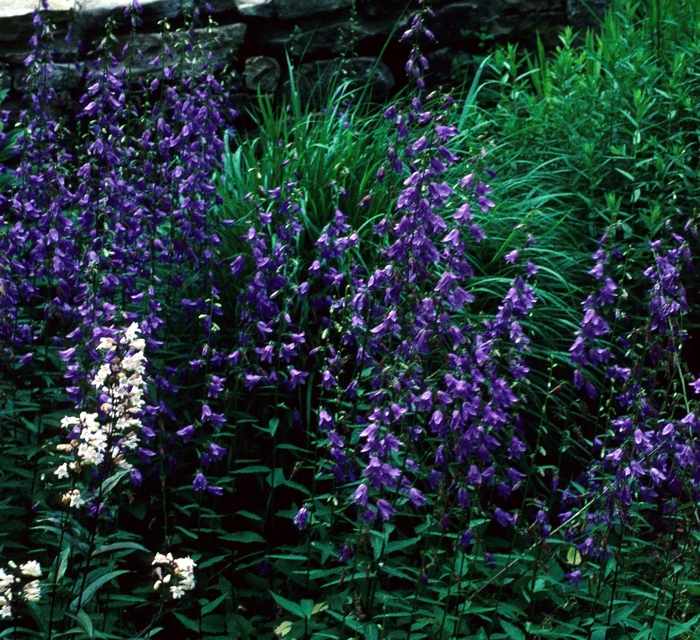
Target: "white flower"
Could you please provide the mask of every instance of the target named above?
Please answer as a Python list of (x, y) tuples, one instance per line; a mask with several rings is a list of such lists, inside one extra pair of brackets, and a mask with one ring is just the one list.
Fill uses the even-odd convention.
[(113, 338), (109, 337), (101, 337), (97, 349), (100, 350), (107, 350), (111, 351), (115, 349), (117, 343)]
[(81, 443), (78, 449), (78, 455), (83, 463), (90, 465), (97, 466), (104, 461), (104, 455), (96, 449), (87, 444)]
[(145, 348), (146, 344), (144, 339), (142, 338), (132, 340), (129, 344), (130, 348), (131, 348), (138, 351), (143, 351)]
[(70, 431), (72, 427), (80, 422), (79, 418), (72, 416), (67, 416), (62, 418), (61, 423), (62, 428)]
[(173, 599), (178, 599), (184, 596), (184, 592), (185, 590), (182, 586), (178, 585), (174, 585), (170, 587), (170, 589)]
[(4, 592), (11, 586), (14, 580), (14, 576), (5, 572), (3, 569), (0, 569), (0, 591)]
[(69, 503), (69, 507), (79, 507), (86, 503), (81, 496), (81, 492), (77, 489), (73, 489), (65, 494), (62, 499), (64, 503)]
[(23, 594), (25, 601), (39, 601), (41, 594), (40, 580), (34, 580), (24, 585), (23, 590)]
[(158, 579), (154, 586), (155, 591), (163, 585), (167, 585), (172, 581), (173, 575), (177, 577), (178, 583), (170, 585), (170, 592), (173, 599), (178, 599), (182, 597), (186, 591), (190, 591), (195, 588), (194, 568), (196, 564), (190, 557), (176, 558), (169, 552), (166, 556), (157, 552), (152, 564), (157, 565), (169, 565), (172, 572), (164, 575), (163, 571), (161, 567), (157, 567), (155, 572)]
[(173, 561), (173, 557), (171, 553), (169, 553), (166, 555), (160, 553), (156, 553), (152, 565), (161, 564), (171, 564)]
[(121, 363), (121, 368), (125, 371), (138, 374), (143, 373), (146, 359), (142, 351), (138, 351), (133, 354), (124, 357)]
[(111, 367), (108, 363), (103, 363), (95, 376), (90, 384), (97, 389), (105, 389), (105, 384), (106, 380), (112, 373)]
[(174, 560), (175, 569), (175, 573), (181, 573), (185, 574), (193, 572), (194, 567), (196, 567), (196, 563), (188, 556), (183, 558), (178, 558)]
[(58, 467), (54, 472), (55, 475), (60, 479), (65, 479), (70, 477), (68, 470), (68, 463), (64, 463)]
[(42, 572), (39, 562), (33, 560), (19, 566), (21, 574), (37, 578), (42, 576)]
[(123, 470), (130, 471), (133, 467), (133, 465), (125, 460), (121, 455), (113, 457), (114, 463), (116, 467)]
[(134, 321), (124, 332), (124, 337), (125, 341), (131, 343), (139, 336), (140, 332), (139, 325)]
[(0, 618), (6, 619), (12, 617), (12, 612), (11, 608), (9, 604), (3, 604), (1, 596), (0, 599)]

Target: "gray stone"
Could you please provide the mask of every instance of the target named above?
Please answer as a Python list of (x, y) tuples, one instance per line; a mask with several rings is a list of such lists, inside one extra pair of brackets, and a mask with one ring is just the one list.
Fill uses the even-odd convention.
[[(8, 63), (15, 66), (24, 66), (24, 62), (27, 57), (32, 51), (27, 40), (23, 42), (15, 44), (11, 43), (0, 43), (0, 61)], [(64, 38), (58, 33), (52, 45), (53, 52), (53, 59), (57, 62), (73, 62), (77, 60), (79, 56), (79, 52), (77, 44), (79, 38), (75, 37), (68, 43), (65, 42)]]
[(245, 16), (256, 17), (272, 17), (274, 14), (274, 0), (235, 0), (236, 7), (241, 14)]
[[(161, 74), (164, 64), (168, 62), (162, 55), (163, 51), (163, 36), (159, 33), (137, 33), (133, 36), (123, 36), (117, 39), (115, 50), (119, 54), (126, 43), (130, 41), (131, 49), (136, 55), (129, 65), (130, 72), (138, 76), (144, 76), (153, 73)], [(207, 35), (210, 31), (213, 37), (208, 42), (208, 51), (212, 53), (211, 64), (224, 66), (232, 61), (245, 39), (246, 25), (241, 22), (210, 29), (195, 29), (195, 35), (198, 41), (207, 42)], [(171, 49), (183, 43), (189, 36), (187, 31), (167, 33), (165, 37), (165, 42)], [(156, 66), (150, 64), (159, 55), (161, 59)]]
[(237, 8), (235, 0), (207, 0), (211, 13), (215, 14), (224, 13), (235, 12)]
[(490, 32), (497, 38), (518, 43), (528, 48), (535, 48), (538, 34), (545, 48), (552, 48), (560, 44), (559, 35), (566, 24), (566, 15), (560, 11), (538, 12), (499, 17), (492, 21), (488, 26)]
[[(34, 34), (33, 19), (33, 13), (40, 5), (37, 0), (0, 0), (0, 42), (24, 44)], [(72, 20), (75, 0), (51, 0), (50, 5), (50, 11), (40, 11), (43, 21), (48, 21), (56, 25), (63, 25)]]
[(279, 64), (276, 59), (265, 56), (255, 56), (246, 59), (243, 74), (246, 88), (250, 91), (256, 92), (259, 90), (263, 93), (275, 92), (281, 76), (281, 69)]
[(524, 13), (538, 11), (553, 11), (562, 7), (561, 0), (502, 0), (502, 5), (498, 10), (504, 13)]
[[(402, 14), (410, 19), (416, 12), (417, 4), (416, 0), (359, 0), (360, 9), (362, 13), (372, 16), (392, 14), (396, 19)], [(434, 0), (429, 3), (432, 9), (437, 10), (442, 5), (450, 0)], [(433, 20), (429, 16), (428, 21)]]
[(349, 46), (353, 40), (355, 47), (361, 47), (370, 40), (378, 37), (388, 38), (394, 28), (395, 20), (389, 17), (370, 20), (361, 18), (354, 26), (354, 33), (351, 33), (351, 23), (346, 16), (321, 16), (318, 20), (305, 19), (296, 31), (290, 26), (270, 25), (251, 25), (248, 42), (255, 47), (256, 53), (273, 55), (284, 61), (285, 52), (289, 52), (294, 61), (295, 55), (302, 56), (336, 55), (344, 52), (350, 53)]
[(472, 1), (451, 3), (441, 8), (426, 24), (435, 35), (439, 44), (443, 45), (455, 43), (477, 38), (483, 25), (497, 16), (493, 2), (486, 3), (481, 0), (470, 0)]
[(473, 62), (473, 57), (465, 52), (445, 47), (425, 54), (429, 64), (429, 68), (425, 81), (432, 87), (440, 86), (448, 93), (454, 89), (462, 87), (469, 79), (469, 69)]
[(316, 104), (323, 103), (328, 97), (328, 93), (338, 87), (345, 81), (349, 79), (353, 86), (360, 87), (370, 86), (370, 98), (376, 101), (380, 101), (386, 98), (395, 84), (392, 73), (386, 64), (372, 57), (358, 57), (345, 61), (344, 67), (340, 60), (326, 60), (302, 64), (297, 71), (297, 84), (303, 102), (311, 101)]
[[(84, 28), (90, 30), (101, 30), (109, 18), (114, 18), (117, 22), (125, 23), (129, 20), (124, 14), (125, 8), (132, 6), (132, 0), (78, 0), (80, 6), (79, 21)], [(144, 11), (139, 15), (143, 23), (155, 23), (163, 19), (175, 18), (183, 14), (189, 4), (188, 0), (139, 0)]]
[[(247, 26), (243, 23), (236, 23), (213, 28), (211, 31), (214, 40), (209, 43), (209, 49), (212, 54), (212, 63), (216, 65), (220, 65), (224, 66), (234, 61), (236, 54), (243, 45), (245, 41)], [(207, 31), (206, 29), (198, 29), (194, 31), (203, 42)]]
[[(83, 77), (84, 67), (82, 64), (56, 63), (52, 65), (43, 65), (39, 73), (46, 73), (48, 84), (57, 92), (77, 89)], [(13, 84), (15, 89), (21, 90), (25, 88), (26, 84), (26, 73), (24, 69), (16, 68), (13, 73)]]
[(306, 16), (311, 16), (320, 13), (326, 13), (350, 7), (353, 0), (276, 0), (276, 13), (281, 19), (288, 20)]
[(591, 26), (597, 26), (598, 20), (602, 18), (606, 9), (609, 5), (609, 0), (587, 0), (585, 4), (580, 0), (566, 0), (567, 21), (576, 29), (581, 29)]

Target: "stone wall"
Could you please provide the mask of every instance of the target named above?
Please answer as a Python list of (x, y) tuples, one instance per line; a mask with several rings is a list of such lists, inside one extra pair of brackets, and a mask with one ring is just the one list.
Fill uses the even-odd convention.
[[(259, 88), (265, 93), (275, 93), (281, 85), (290, 52), (298, 66), (303, 90), (308, 94), (315, 85), (327, 83), (338, 70), (337, 58), (352, 47), (355, 55), (348, 69), (363, 79), (373, 74), (375, 97), (382, 98), (404, 79), (403, 66), (408, 49), (398, 41), (412, 13), (418, 6), (414, 0), (309, 0), (209, 0), (207, 8), (215, 21), (211, 46), (215, 61), (237, 72), (240, 101), (256, 94)], [(596, 23), (590, 9), (602, 15), (608, 0), (433, 0), (431, 6), (437, 15), (427, 23), (438, 40), (426, 53), (431, 65), (433, 83), (450, 84), (460, 81), (455, 76), (455, 68), (466, 68), (484, 40), (516, 41), (532, 46), (538, 32), (546, 46), (556, 46), (560, 30), (568, 23), (578, 29)], [(95, 43), (102, 37), (107, 18), (115, 18), (119, 40), (128, 38), (130, 19), (123, 13), (132, 0), (49, 0), (49, 9), (41, 11), (45, 19), (57, 25), (56, 42), (59, 49), (58, 62), (51, 72), (52, 83), (62, 92), (80, 91), (85, 68)], [(4, 84), (11, 89), (9, 107), (18, 108), (24, 80), (24, 60), (29, 52), (28, 40), (33, 33), (32, 16), (38, 0), (0, 0), (0, 63), (5, 67)], [(162, 27), (158, 24), (165, 19), (175, 28), (182, 25), (191, 7), (191, 0), (140, 0), (143, 10), (136, 44), (147, 62), (160, 51)], [(63, 42), (70, 25), (72, 33), (70, 43)], [(135, 71), (144, 72), (150, 67), (145, 63)]]

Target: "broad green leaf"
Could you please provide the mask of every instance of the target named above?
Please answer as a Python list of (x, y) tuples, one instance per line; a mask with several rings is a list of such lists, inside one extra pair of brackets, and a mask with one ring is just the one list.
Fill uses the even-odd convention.
[(379, 640), (379, 629), (376, 623), (370, 623), (365, 626), (364, 631), (364, 636), (366, 640)]
[(243, 532), (239, 532), (227, 534), (219, 536), (219, 539), (223, 541), (246, 543), (265, 543), (265, 539), (257, 533), (252, 531), (245, 531)]
[(409, 547), (415, 546), (421, 539), (420, 537), (416, 537), (405, 540), (390, 542), (386, 544), (385, 551), (385, 555), (389, 555), (394, 552), (402, 550)]
[(252, 465), (234, 470), (230, 473), (237, 474), (241, 474), (264, 473), (269, 473), (272, 471), (269, 467), (261, 465)]
[(577, 548), (573, 546), (568, 549), (567, 555), (567, 560), (566, 560), (569, 565), (576, 566), (580, 565), (582, 561), (582, 556)]
[(301, 618), (305, 617), (304, 611), (300, 605), (277, 594), (272, 591), (270, 591), (273, 598), (282, 608), (291, 613)]
[(315, 606), (313, 600), (309, 599), (302, 599), (300, 605), (304, 615), (305, 619), (310, 619), (314, 611)]
[(172, 611), (173, 615), (188, 629), (197, 633), (200, 631), (199, 622), (191, 619), (182, 614)]
[(71, 603), (69, 609), (74, 612), (77, 610), (79, 602), (82, 608), (93, 598), (96, 593), (103, 585), (119, 576), (130, 572), (127, 570), (114, 570), (98, 577), (85, 588), (81, 596), (76, 597)]
[(94, 551), (92, 555), (95, 556), (105, 553), (121, 550), (135, 550), (150, 553), (150, 550), (145, 547), (144, 546), (134, 542), (119, 542), (101, 546)]
[(215, 610), (226, 598), (229, 594), (223, 594), (217, 598), (213, 601), (203, 606), (201, 610), (201, 616), (203, 617), (208, 614)]
[(67, 569), (68, 564), (68, 560), (70, 556), (71, 552), (71, 547), (68, 546), (62, 550), (59, 557), (59, 561), (57, 573), (56, 578), (56, 583), (60, 582), (64, 575)]
[(91, 639), (94, 635), (94, 629), (92, 621), (90, 615), (82, 609), (75, 615), (80, 626)]
[(524, 632), (522, 630), (510, 623), (505, 620), (501, 619), (500, 622), (501, 626), (507, 635), (511, 640), (525, 640), (526, 637)]

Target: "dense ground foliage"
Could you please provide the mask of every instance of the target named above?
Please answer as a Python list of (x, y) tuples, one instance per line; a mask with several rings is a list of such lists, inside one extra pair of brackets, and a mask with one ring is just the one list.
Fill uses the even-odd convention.
[(695, 638), (699, 632), (700, 450), (698, 331), (697, 237), (700, 111), (700, 8), (696, 1), (615, 4), (597, 35), (565, 33), (556, 52), (496, 48), (455, 98), (424, 90), (431, 12), (423, 6), (402, 38), (414, 45), (406, 68), (412, 84), (391, 106), (368, 105), (352, 83), (332, 89), (324, 110), (305, 109), (291, 81), (291, 101), (280, 113), (262, 97), (255, 132), (242, 137), (232, 128), (226, 98), (202, 45), (182, 37), (169, 40), (146, 83), (130, 78), (131, 50), (115, 51), (110, 36), (101, 43), (76, 126), (58, 117), (46, 72), (52, 62), (52, 31), (37, 14), (28, 71), (27, 110), (0, 160), (15, 164), (0, 174), (0, 462), (1, 484), (0, 638), (176, 638), (591, 639)]

